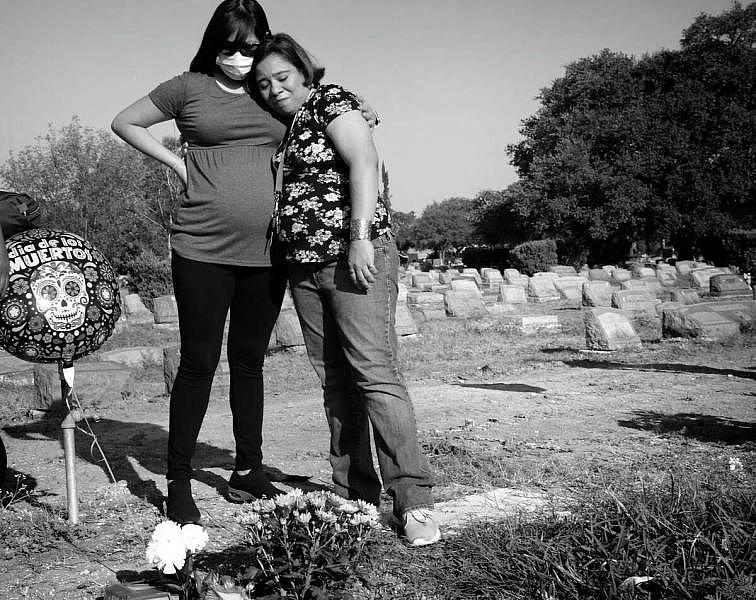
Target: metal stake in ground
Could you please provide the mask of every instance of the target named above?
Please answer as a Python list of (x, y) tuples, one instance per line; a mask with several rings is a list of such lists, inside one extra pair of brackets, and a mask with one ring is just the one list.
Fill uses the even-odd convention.
[[(68, 516), (68, 522), (75, 525), (79, 523), (78, 499), (75, 466), (75, 436), (76, 422), (69, 407), (68, 412), (61, 425), (63, 432), (63, 441), (65, 461)], [(74, 368), (73, 363), (58, 362), (61, 387), (61, 398), (68, 404), (67, 400), (73, 388), (74, 380)]]

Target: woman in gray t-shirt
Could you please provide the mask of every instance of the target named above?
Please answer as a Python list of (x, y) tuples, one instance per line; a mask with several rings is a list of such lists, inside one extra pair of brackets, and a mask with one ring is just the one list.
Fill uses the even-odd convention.
[[(201, 516), (191, 496), (192, 457), (209, 398), (211, 385), (221, 352), (225, 322), (229, 309), (228, 358), (230, 369), (230, 399), (236, 448), (235, 469), (229, 481), (228, 498), (237, 502), (278, 493), (262, 468), (263, 360), (284, 293), (285, 279), (281, 267), (272, 264), (265, 246), (273, 201), (273, 179), (270, 166), (271, 157), (286, 128), (258, 102), (246, 83), (259, 42), (270, 32), (265, 12), (255, 0), (224, 0), (213, 14), (189, 71), (165, 82), (115, 116), (112, 130), (132, 146), (174, 170), (186, 187), (171, 234), (173, 286), (178, 307), (182, 357), (171, 393), (167, 465), (168, 493), (166, 516), (180, 523), (198, 522)], [(151, 125), (174, 119), (189, 148), (184, 160), (167, 149), (147, 130)]]

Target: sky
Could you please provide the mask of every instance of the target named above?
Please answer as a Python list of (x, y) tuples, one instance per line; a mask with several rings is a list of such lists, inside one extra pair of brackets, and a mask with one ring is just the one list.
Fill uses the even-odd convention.
[[(520, 122), (538, 110), (537, 93), (561, 75), (569, 62), (609, 49), (638, 56), (665, 48), (678, 49), (681, 32), (702, 12), (718, 14), (732, 6), (730, 0), (312, 0), (261, 0), (273, 30), (291, 33), (327, 67), (324, 81), (338, 83), (363, 95), (384, 120), (375, 133), (377, 148), (388, 170), (394, 210), (420, 212), (426, 205), (455, 196), (473, 198), (480, 190), (504, 188), (518, 178), (506, 155), (506, 145), (519, 141)], [(47, 132), (48, 127), (64, 127), (77, 115), (84, 126), (108, 130), (113, 116), (162, 82), (186, 69), (198, 46), (205, 27), (218, 2), (211, 0), (0, 0), (0, 75), (0, 164)], [(153, 127), (156, 137), (179, 134), (171, 123)]]

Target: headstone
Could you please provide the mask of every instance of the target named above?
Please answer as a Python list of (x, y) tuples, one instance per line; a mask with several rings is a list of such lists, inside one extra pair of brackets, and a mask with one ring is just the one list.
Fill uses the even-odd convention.
[(679, 276), (683, 276), (684, 277), (688, 276), (692, 268), (693, 261), (685, 260), (683, 261), (677, 261), (674, 266)]
[(483, 283), (488, 289), (497, 289), (504, 281), (503, 277), (501, 273), (498, 269), (492, 268), (485, 268), (481, 270), (481, 275)]
[(536, 272), (532, 275), (531, 279), (538, 278), (545, 278), (553, 280), (559, 278), (559, 274), (557, 273), (550, 272), (546, 271), (548, 272)]
[(536, 274), (529, 280), (528, 291), (528, 299), (530, 302), (539, 303), (559, 301), (561, 297), (554, 284), (554, 279), (558, 278), (558, 276), (552, 277), (538, 276), (540, 274)]
[(735, 296), (752, 297), (752, 292), (750, 287), (741, 276), (732, 274), (717, 274), (710, 277), (710, 295), (719, 297), (726, 296)]
[(463, 278), (453, 280), (450, 285), (452, 291), (461, 291), (476, 294), (480, 297), (481, 293), (480, 290), (474, 279)]
[(548, 267), (548, 271), (557, 274), (561, 276), (577, 276), (577, 271), (573, 266), (563, 265), (552, 265)]
[(606, 270), (599, 268), (595, 269), (589, 269), (589, 281), (603, 281), (610, 282), (611, 276)]
[(430, 279), (433, 283), (438, 283), (439, 281), (439, 277), (440, 271), (433, 269), (429, 271), (428, 270), (427, 274)]
[(522, 287), (513, 285), (502, 284), (499, 288), (499, 292), (498, 301), (507, 304), (523, 304), (527, 303), (527, 296), (525, 291)]
[(395, 315), (395, 329), (397, 336), (403, 337), (404, 336), (415, 335), (418, 333), (418, 329), (410, 311), (406, 304), (402, 303), (403, 304), (397, 304)]
[(449, 284), (437, 283), (432, 285), (431, 284), (430, 290), (431, 292), (442, 293), (442, 294), (446, 292), (447, 290), (451, 289), (451, 285)]
[(622, 284), (624, 282), (631, 280), (632, 276), (631, 272), (625, 269), (615, 268), (611, 273), (611, 283), (618, 285)]
[(430, 275), (426, 272), (419, 272), (413, 274), (412, 279), (412, 287), (419, 290), (424, 291), (430, 290), (430, 288), (434, 282), (431, 279)]
[(627, 349), (642, 350), (642, 343), (637, 333), (629, 320), (621, 311), (609, 308), (591, 308), (585, 312), (586, 345), (589, 350), (603, 350), (610, 351)]
[(582, 301), (582, 289), (584, 284), (589, 282), (585, 278), (575, 275), (573, 276), (562, 276), (554, 280), (554, 285), (559, 293), (561, 298), (576, 306), (580, 305)]
[(139, 295), (134, 293), (122, 295), (122, 304), (123, 312), (130, 323), (154, 323), (154, 315), (144, 305)]
[[(100, 361), (102, 362), (86, 363), (76, 362), (75, 367), (75, 388), (77, 396), (83, 405), (91, 404), (95, 401), (107, 403), (121, 401), (124, 392), (128, 391), (131, 386), (131, 370), (122, 364)], [(34, 382), (36, 389), (36, 396), (37, 408), (48, 409), (55, 403), (61, 401), (61, 387), (58, 366), (54, 364), (35, 364), (34, 369)]]
[(433, 292), (427, 292), (409, 291), (407, 297), (407, 303), (410, 307), (435, 309), (438, 310), (444, 310), (444, 298), (442, 294)]
[(623, 282), (620, 287), (623, 290), (636, 289), (640, 289), (645, 290), (650, 292), (647, 280), (643, 279), (631, 279)]
[(153, 298), (154, 316), (154, 320), (156, 324), (165, 323), (171, 323), (178, 322), (178, 312), (176, 300), (174, 295), (166, 295)]
[(451, 271), (446, 271), (448, 272), (443, 272), (439, 274), (439, 283), (442, 284), (450, 284), (453, 279), (453, 275)]
[(641, 278), (656, 278), (656, 271), (652, 268), (644, 266), (634, 266), (632, 273), (634, 277)]
[(656, 306), (661, 301), (652, 296), (650, 292), (640, 289), (632, 289), (630, 290), (623, 290), (615, 291), (612, 295), (612, 306), (619, 309), (628, 311), (641, 312), (652, 316), (656, 316)]
[(583, 285), (582, 294), (582, 305), (588, 307), (607, 307), (611, 306), (612, 294), (612, 287), (608, 281), (589, 281)]
[(529, 335), (544, 332), (559, 332), (561, 328), (557, 315), (514, 315), (512, 316), (504, 316), (500, 317), (500, 322), (506, 326), (525, 335)]
[(517, 285), (526, 289), (527, 289), (529, 278), (527, 275), (521, 274), (515, 269), (504, 269), (504, 279), (506, 284), (513, 285)]
[(517, 304), (505, 303), (498, 302), (491, 304), (486, 304), (486, 308), (490, 316), (495, 317), (507, 314), (511, 314), (517, 312), (521, 310), (521, 306)]
[(709, 303), (703, 303), (695, 305), (684, 306), (663, 311), (663, 337), (704, 337), (719, 340), (727, 339), (740, 333), (740, 324), (736, 321), (723, 314), (719, 314), (708, 307)]
[(671, 289), (671, 301), (686, 305), (695, 304), (700, 303), (700, 298), (696, 290), (688, 288)]
[(5, 383), (22, 386), (33, 385), (34, 381), (33, 370), (35, 364), (19, 359), (4, 351), (0, 350), (0, 382)]
[(615, 265), (602, 265), (601, 268), (606, 271), (609, 275), (612, 275), (617, 268)]
[(163, 351), (161, 347), (153, 346), (137, 346), (102, 352), (100, 355), (100, 360), (124, 365), (130, 367), (143, 367), (150, 364), (160, 364), (163, 356)]
[(710, 278), (715, 275), (723, 274), (721, 269), (714, 267), (706, 267), (702, 268), (692, 269), (689, 274), (691, 286), (702, 290), (708, 292), (710, 285)]
[(445, 303), (445, 309), (448, 316), (462, 318), (479, 318), (489, 316), (488, 312), (481, 298), (479, 293), (467, 290), (459, 290), (451, 289), (444, 295)]
[(657, 280), (664, 286), (670, 287), (676, 285), (678, 280), (677, 273), (672, 269), (663, 269), (661, 270), (657, 270)]
[(751, 329), (756, 323), (756, 300), (736, 298), (732, 300), (725, 299), (718, 301), (705, 303), (706, 308), (733, 320), (739, 323), (742, 329)]

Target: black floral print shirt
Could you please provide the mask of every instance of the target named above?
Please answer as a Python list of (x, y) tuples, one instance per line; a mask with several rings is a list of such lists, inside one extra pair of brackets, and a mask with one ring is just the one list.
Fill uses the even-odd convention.
[[(287, 140), (282, 142), (273, 158), (274, 168), (278, 168), (281, 158), (282, 149), (286, 148), (284, 167), (283, 188), (274, 216), (276, 233), (287, 261), (300, 263), (325, 262), (339, 257), (348, 251), (351, 204), (349, 185), (349, 169), (326, 134), (326, 127), (337, 117), (347, 112), (360, 109), (360, 103), (354, 94), (337, 85), (329, 84), (316, 87), (295, 119)], [(379, 197), (371, 229), (371, 236), (375, 238), (390, 231), (390, 222), (387, 208)]]

